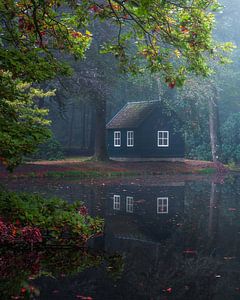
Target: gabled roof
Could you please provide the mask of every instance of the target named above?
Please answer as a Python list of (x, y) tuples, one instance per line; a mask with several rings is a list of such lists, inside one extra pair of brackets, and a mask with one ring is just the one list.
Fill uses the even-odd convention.
[(128, 128), (135, 128), (139, 126), (154, 110), (160, 103), (160, 101), (145, 101), (141, 102), (129, 102), (107, 123), (107, 129)]

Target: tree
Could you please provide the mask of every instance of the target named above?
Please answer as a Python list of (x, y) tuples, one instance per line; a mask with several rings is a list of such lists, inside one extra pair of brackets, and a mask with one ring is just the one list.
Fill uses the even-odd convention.
[(179, 91), (177, 98), (178, 98), (175, 104), (179, 109), (184, 121), (185, 129), (187, 133), (187, 144), (188, 142), (187, 152), (190, 157), (205, 159), (211, 159), (215, 162), (217, 162), (221, 151), (221, 142), (219, 130), (220, 125), (219, 122), (219, 107), (218, 103), (219, 93), (219, 87), (217, 83), (217, 79), (212, 77), (211, 79), (192, 78), (187, 81), (183, 89)]
[(239, 112), (237, 113), (231, 114), (228, 119), (224, 122), (221, 128), (222, 136), (222, 143), (223, 143), (222, 147), (223, 149), (221, 159), (225, 162), (237, 162), (237, 164), (240, 160), (240, 134), (239, 130), (240, 126), (240, 114)]
[[(219, 7), (217, 0), (176, 1), (160, 0), (122, 1), (118, 0), (80, 1), (47, 0), (49, 1), (33, 0), (8, 1), (4, 0), (0, 2), (0, 12), (1, 20), (0, 29), (1, 35), (0, 52), (1, 68), (4, 72), (11, 71), (13, 81), (18, 78), (30, 83), (34, 82), (39, 83), (53, 78), (59, 75), (67, 75), (71, 74), (69, 66), (63, 59), (59, 59), (59, 52), (72, 54), (76, 58), (83, 58), (93, 37), (87, 27), (97, 18), (111, 25), (117, 31), (116, 38), (105, 42), (102, 52), (114, 54), (119, 60), (122, 69), (136, 74), (148, 69), (152, 72), (160, 72), (170, 88), (183, 84), (187, 74), (192, 72), (206, 76), (212, 73), (208, 63), (210, 58), (225, 62), (224, 51), (232, 48), (231, 44), (217, 45), (212, 39), (212, 32), (214, 24), (214, 13)], [(106, 101), (102, 98), (96, 106), (96, 114), (102, 133), (102, 138), (95, 140), (103, 145), (105, 116), (106, 106)], [(99, 152), (97, 158), (106, 159), (106, 148), (96, 145)]]
[(33, 88), (30, 84), (26, 84), (18, 79), (12, 79), (12, 73), (1, 71), (0, 82), (1, 87), (0, 94), (1, 101), (0, 102), (0, 160), (7, 166), (10, 171), (20, 163), (23, 155), (29, 154), (43, 141), (50, 136), (50, 130), (47, 128), (50, 122), (45, 119), (47, 112), (45, 109), (38, 109), (34, 101), (34, 97), (43, 97), (53, 95), (55, 92), (49, 92), (45, 93), (38, 89)]

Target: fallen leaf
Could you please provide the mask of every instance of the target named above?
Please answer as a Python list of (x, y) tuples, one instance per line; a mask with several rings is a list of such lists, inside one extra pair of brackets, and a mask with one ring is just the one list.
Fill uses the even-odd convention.
[(224, 260), (232, 260), (236, 258), (237, 257), (230, 257), (226, 256), (225, 258), (224, 256)]
[(197, 254), (197, 251), (192, 249), (186, 249), (182, 252), (185, 254)]
[(85, 296), (77, 294), (76, 297), (76, 298), (84, 300), (93, 300), (93, 298), (89, 296)]
[(170, 287), (162, 290), (163, 292), (172, 293), (172, 288)]

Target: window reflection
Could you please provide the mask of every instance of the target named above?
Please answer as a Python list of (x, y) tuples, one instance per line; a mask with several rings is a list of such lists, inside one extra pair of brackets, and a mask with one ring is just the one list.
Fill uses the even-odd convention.
[(126, 212), (131, 213), (133, 213), (133, 197), (127, 196), (126, 199)]
[(113, 198), (113, 209), (116, 210), (120, 210), (120, 199), (121, 201), (120, 195), (114, 195)]
[(158, 197), (157, 200), (157, 214), (167, 214), (168, 212), (168, 197)]

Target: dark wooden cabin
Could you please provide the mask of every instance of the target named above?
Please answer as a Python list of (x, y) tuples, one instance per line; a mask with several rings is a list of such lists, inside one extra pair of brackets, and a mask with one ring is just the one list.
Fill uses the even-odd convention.
[(181, 160), (184, 156), (184, 139), (181, 130), (181, 122), (174, 112), (162, 106), (162, 104), (158, 101), (145, 101), (143, 102), (129, 102), (111, 119), (107, 125), (107, 140), (108, 150), (110, 158), (118, 160)]

